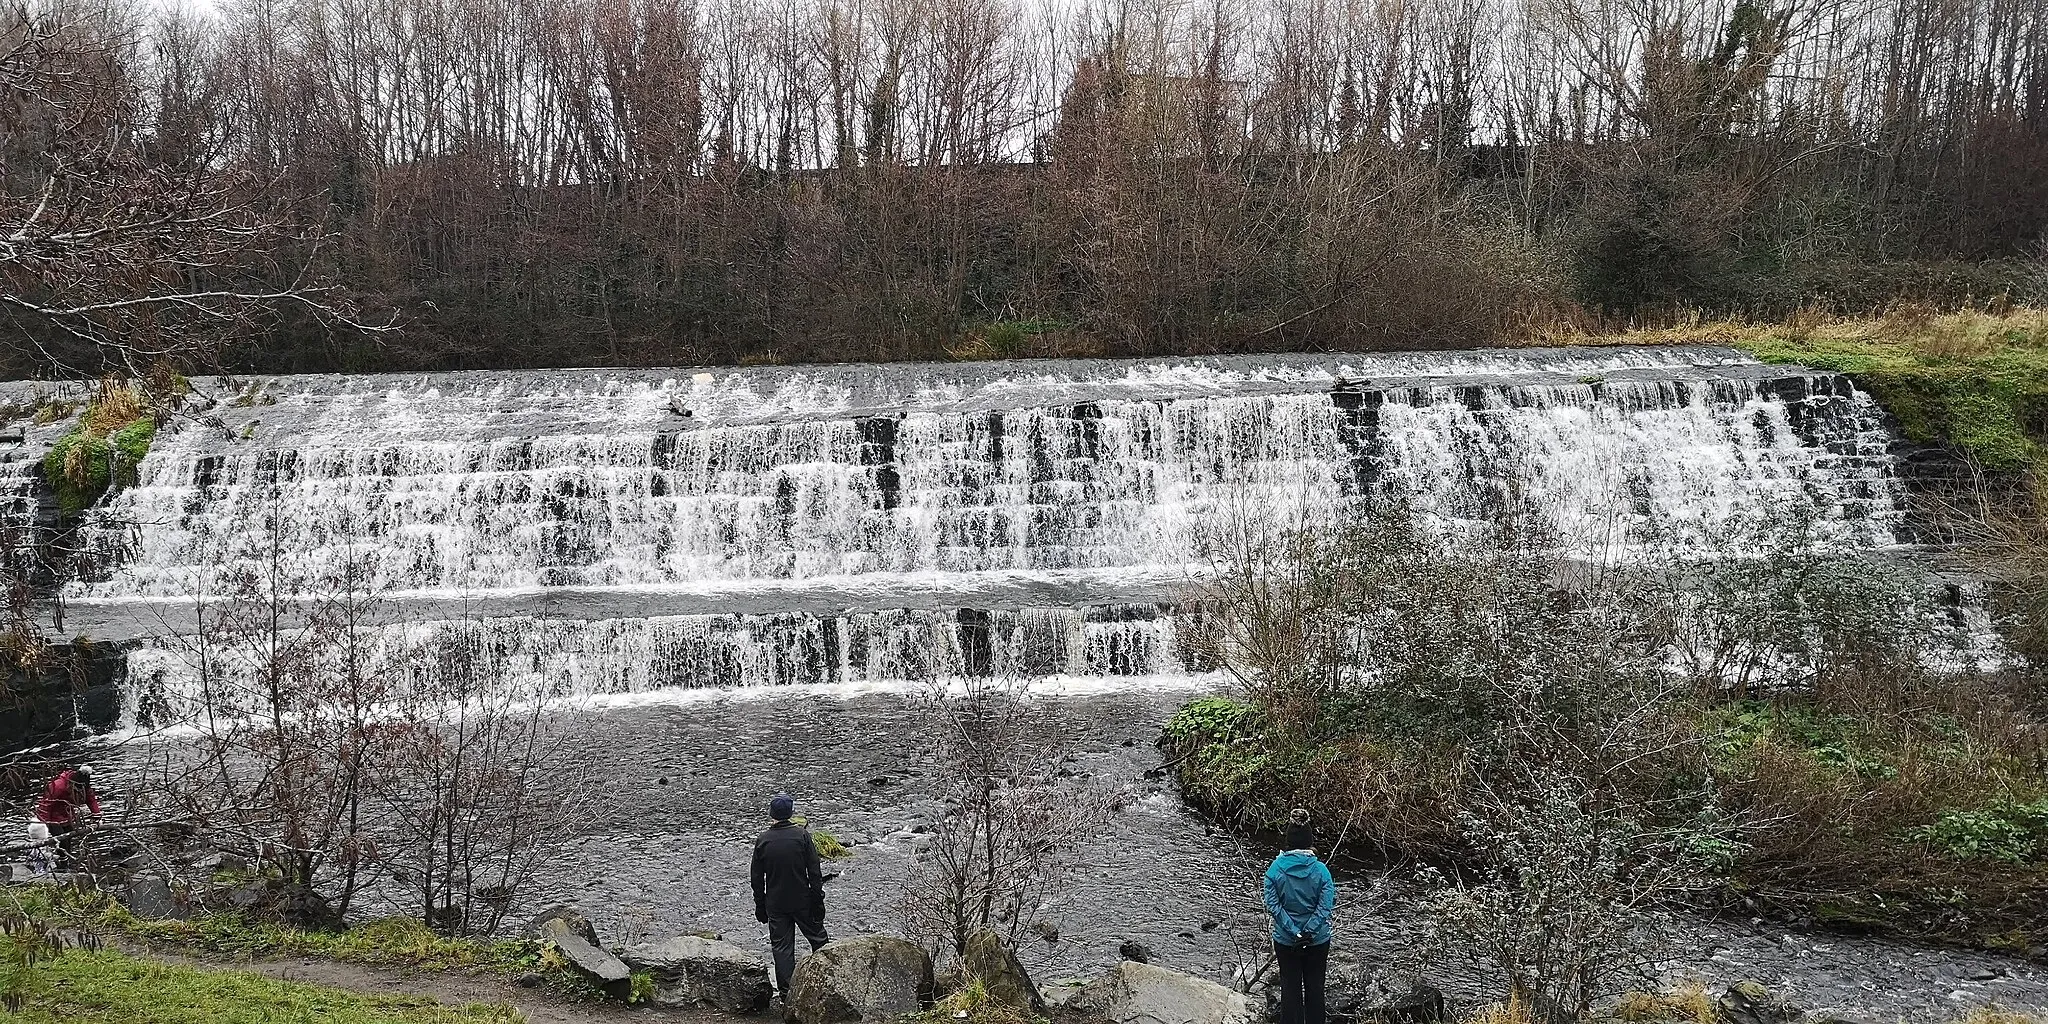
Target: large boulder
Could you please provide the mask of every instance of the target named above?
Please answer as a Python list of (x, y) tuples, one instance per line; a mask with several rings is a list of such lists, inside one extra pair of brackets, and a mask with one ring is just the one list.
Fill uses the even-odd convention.
[(1157, 966), (1125, 960), (1064, 1001), (1064, 1009), (1121, 1024), (1242, 1024), (1252, 1018), (1251, 1006), (1244, 996), (1224, 986)]
[(552, 943), (571, 969), (592, 982), (609, 998), (624, 1000), (631, 998), (631, 971), (620, 958), (587, 940), (572, 922), (557, 918), (543, 920), (538, 923), (539, 938)]
[(785, 1016), (793, 1024), (839, 1024), (886, 1021), (930, 1007), (936, 996), (936, 984), (932, 959), (922, 948), (905, 940), (884, 936), (868, 936), (831, 943), (817, 950), (798, 965), (785, 998)]
[(969, 936), (962, 958), (962, 967), (966, 979), (980, 982), (988, 997), (995, 1003), (1042, 1014), (1047, 1006), (1039, 991), (1022, 966), (1013, 949), (994, 931), (984, 928), (976, 931)]
[(773, 993), (770, 966), (762, 957), (726, 942), (694, 936), (679, 936), (655, 945), (636, 946), (622, 951), (621, 958), (630, 968), (646, 972), (655, 983), (653, 1002), (662, 1006), (714, 1008), (736, 1014), (754, 1013), (767, 1008)]

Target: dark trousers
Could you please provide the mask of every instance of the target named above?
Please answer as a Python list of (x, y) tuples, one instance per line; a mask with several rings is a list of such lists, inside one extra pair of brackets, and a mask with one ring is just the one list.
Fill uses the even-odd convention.
[(79, 850), (85, 835), (74, 821), (65, 823), (48, 823), (49, 830), (58, 847), (58, 860), (60, 867), (70, 868), (79, 865)]
[(1325, 1024), (1325, 984), (1329, 942), (1316, 945), (1289, 946), (1276, 943), (1274, 947), (1281, 985), (1281, 1009), (1280, 1024)]
[(777, 992), (786, 996), (795, 967), (795, 931), (800, 928), (813, 951), (826, 944), (829, 939), (822, 917), (810, 915), (797, 916), (771, 913), (768, 922), (771, 950), (774, 966)]

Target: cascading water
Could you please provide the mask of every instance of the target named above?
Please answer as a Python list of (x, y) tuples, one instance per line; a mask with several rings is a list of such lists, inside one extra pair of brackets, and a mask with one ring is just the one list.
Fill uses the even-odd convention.
[[(1547, 517), (1569, 543), (1589, 545), (1637, 523), (1705, 537), (1762, 507), (1802, 517), (1823, 543), (1874, 547), (1897, 543), (1902, 503), (1882, 411), (1839, 376), (1761, 365), (1731, 350), (1661, 348), (1294, 357), (661, 371), (570, 371), (278, 378), (218, 393), (214, 409), (162, 431), (136, 483), (98, 510), (83, 535), (90, 571), (67, 588), (71, 615), (101, 637), (189, 629), (197, 596), (218, 593), (224, 571), (257, 568), (273, 549), (315, 568), (357, 561), (393, 616), (392, 635), (419, 637), (454, 619), (481, 623), (495, 658), (560, 693), (871, 681), (951, 672), (1050, 675), (1175, 675), (1202, 668), (1176, 634), (1175, 597), (1201, 559), (1201, 528), (1234, 509), (1326, 520), (1365, 495), (1396, 497), (1449, 523), (1486, 519), (1509, 493)], [(168, 654), (137, 652), (130, 679), (160, 703), (181, 686)]]

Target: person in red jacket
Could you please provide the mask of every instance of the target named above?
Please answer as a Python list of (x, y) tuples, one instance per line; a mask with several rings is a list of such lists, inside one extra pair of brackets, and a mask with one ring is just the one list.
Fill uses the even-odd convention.
[(90, 768), (81, 766), (60, 773), (50, 783), (36, 808), (36, 818), (48, 826), (52, 837), (56, 839), (63, 859), (69, 862), (74, 858), (84, 823), (79, 819), (86, 813), (98, 815), (101, 809), (92, 782)]

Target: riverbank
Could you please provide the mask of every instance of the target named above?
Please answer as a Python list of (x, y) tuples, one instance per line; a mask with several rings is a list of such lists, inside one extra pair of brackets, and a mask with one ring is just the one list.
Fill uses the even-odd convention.
[[(28, 1024), (265, 1024), (280, 1020), (317, 1020), (340, 1024), (740, 1024), (780, 1018), (778, 1012), (749, 1013), (595, 1001), (459, 964), (445, 955), (424, 958), (387, 938), (327, 936), (297, 946), (330, 953), (294, 956), (232, 954), (279, 947), (274, 930), (221, 916), (199, 924), (213, 939), (204, 947), (146, 941), (133, 920), (101, 913), (106, 931), (72, 932), (68, 948), (49, 947), (28, 961), (17, 959), (28, 930), (17, 928), (0, 937), (9, 964), (26, 963), (27, 971), (0, 974), (0, 990), (15, 1008), (0, 1011), (0, 1019)], [(1877, 1012), (1845, 1016), (1795, 1004), (1757, 982), (1747, 980), (1720, 988), (1684, 980), (1652, 992), (1628, 992), (1604, 1003), (1591, 1022), (1687, 1024), (1752, 1024), (1757, 1020), (1880, 1023), (1934, 1021), (1968, 1024), (2039, 1024), (2041, 1018), (2005, 1002), (1958, 1006), (1945, 1013)], [(1101, 1016), (1065, 1007), (1075, 982), (1039, 978), (1051, 1003), (1043, 1015), (994, 1004), (975, 986), (941, 999), (935, 1009), (882, 1021), (1029, 1024), (1105, 1022)], [(1534, 1024), (1526, 1012), (1496, 1003), (1451, 1002), (1441, 1019), (1464, 1024)], [(1342, 973), (1332, 975), (1333, 1005), (1344, 1013), (1371, 990)], [(1434, 1017), (1367, 1015), (1360, 1022), (1422, 1024)], [(75, 914), (37, 916), (39, 925), (74, 927), (82, 923)], [(1387, 1006), (1426, 1007), (1429, 1001), (1395, 998)], [(368, 963), (360, 952), (374, 946), (390, 946)], [(79, 943), (81, 934), (95, 934), (96, 942)]]
[[(514, 920), (566, 902), (585, 911), (609, 943), (635, 945), (685, 933), (715, 934), (747, 950), (766, 951), (766, 937), (747, 899), (748, 850), (764, 819), (760, 801), (779, 788), (798, 794), (802, 812), (849, 844), (853, 856), (832, 865), (841, 875), (827, 885), (828, 923), (835, 937), (903, 932), (902, 894), (932, 823), (945, 813), (942, 772), (910, 700), (902, 695), (752, 691), (644, 701), (593, 712), (565, 711), (564, 754), (612, 784), (543, 852), (544, 869), (518, 897)], [(1180, 802), (1154, 739), (1190, 691), (1156, 685), (1112, 692), (1035, 699), (1063, 751), (1056, 771), (1065, 782), (1119, 795), (1119, 810), (1073, 851), (1074, 870), (1018, 955), (1037, 979), (1092, 977), (1117, 964), (1125, 942), (1145, 946), (1162, 966), (1225, 983), (1259, 960), (1266, 926), (1256, 883), (1272, 851), (1216, 827)], [(1663, 975), (1719, 987), (1754, 979), (1811, 1009), (1851, 1019), (1941, 1021), (1972, 1005), (2048, 1008), (2048, 968), (1998, 953), (1929, 948), (1867, 936), (1814, 935), (1745, 913), (1677, 919)], [(1432, 947), (1428, 891), (1413, 885), (1372, 892), (1380, 872), (1345, 873), (1335, 977), (1371, 969), (1425, 976), (1461, 1005), (1479, 1005), (1499, 996), (1484, 966), (1466, 951)], [(117, 761), (102, 774), (118, 779)]]
[(1878, 400), (1910, 441), (1947, 447), (1992, 474), (2023, 474), (2039, 468), (2043, 455), (2043, 424), (2048, 422), (2048, 310), (2006, 305), (1947, 312), (1911, 302), (1895, 304), (1881, 316), (1841, 317), (1802, 311), (1779, 320), (1696, 320), (1659, 328), (1587, 334), (1566, 327), (1538, 332), (1530, 343), (1548, 345), (1729, 345), (1765, 362), (1845, 373)]

